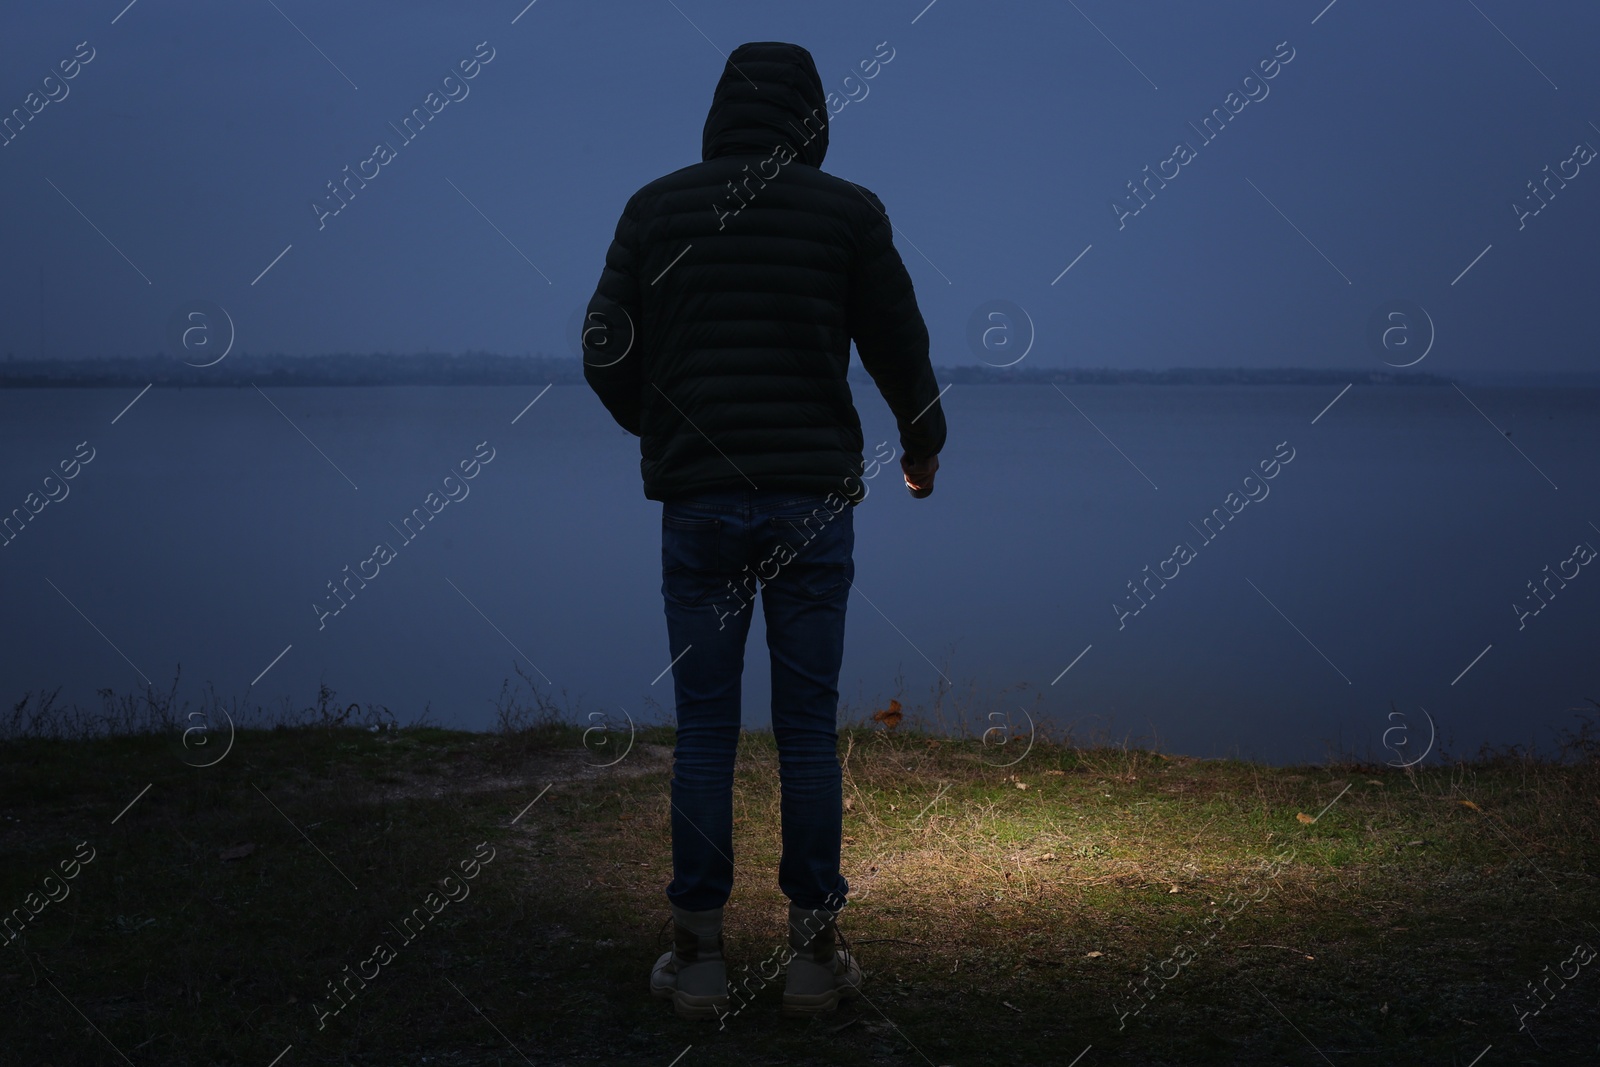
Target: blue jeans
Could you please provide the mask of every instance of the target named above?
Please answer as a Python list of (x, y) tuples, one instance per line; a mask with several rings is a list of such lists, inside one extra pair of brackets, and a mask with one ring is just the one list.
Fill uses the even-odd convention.
[(741, 727), (741, 684), (745, 645), (758, 588), (764, 613), (771, 664), (771, 722), (778, 750), (782, 849), (777, 882), (791, 902), (805, 908), (841, 908), (849, 886), (839, 870), (842, 826), (842, 783), (837, 747), (838, 682), (843, 651), (846, 604), (854, 574), (852, 506), (841, 499), (794, 491), (727, 490), (665, 500), (662, 513), (663, 598), (673, 665), (677, 727), (674, 771), (671, 783), (673, 879), (666, 891), (671, 904), (696, 912), (725, 905), (733, 885), (732, 792), (736, 749)]

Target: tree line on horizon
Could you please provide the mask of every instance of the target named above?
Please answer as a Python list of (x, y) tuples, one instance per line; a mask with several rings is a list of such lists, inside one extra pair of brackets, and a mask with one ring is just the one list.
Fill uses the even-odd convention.
[[(0, 365), (0, 387), (136, 387), (148, 384), (185, 387), (251, 386), (504, 385), (582, 384), (582, 362), (576, 357), (554, 356), (542, 352), (517, 355), (468, 350), (461, 353), (337, 353), (303, 356), (240, 353), (212, 366), (196, 367), (165, 354), (77, 359), (17, 359), (10, 353)], [(1019, 366), (1002, 368), (978, 364), (935, 366), (940, 379), (950, 384), (1292, 384), (1315, 385), (1348, 384), (1449, 385), (1455, 379), (1430, 373), (1330, 368), (1177, 367), (1168, 369)], [(852, 361), (850, 382), (870, 385), (871, 379), (863, 367)]]

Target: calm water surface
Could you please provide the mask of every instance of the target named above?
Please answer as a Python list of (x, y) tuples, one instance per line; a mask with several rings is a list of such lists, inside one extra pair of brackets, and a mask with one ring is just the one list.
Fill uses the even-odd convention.
[[(1354, 387), (1319, 417), (1338, 389), (1313, 387), (956, 386), (944, 396), (951, 434), (933, 497), (913, 501), (888, 469), (857, 511), (857, 591), (851, 599), (841, 694), (853, 715), (899, 700), (926, 705), (939, 686), (980, 731), (1002, 713), (1022, 733), (1030, 716), (1079, 733), (1157, 741), (1165, 750), (1294, 761), (1341, 749), (1393, 761), (1419, 757), (1435, 722), (1438, 748), (1469, 754), (1484, 742), (1546, 744), (1599, 694), (1600, 579), (1574, 550), (1600, 543), (1600, 397), (1592, 390), (1469, 389), (1480, 415), (1455, 388)], [(636, 440), (617, 428), (585, 387), (556, 386), (515, 419), (538, 389), (469, 388), (275, 389), (236, 389), (152, 390), (113, 424), (136, 390), (0, 391), (0, 509), (18, 508), (74, 452), (94, 456), (0, 553), (0, 697), (62, 686), (62, 698), (96, 704), (95, 691), (167, 683), (180, 663), (187, 693), (206, 683), (256, 703), (308, 705), (323, 682), (348, 699), (475, 729), (492, 721), (492, 700), (516, 664), (574, 707), (648, 719), (671, 713), (669, 658), (659, 594), (659, 505), (642, 497)], [(475, 452), (494, 457), (407, 543), (395, 528)], [(759, 611), (747, 651), (745, 721), (764, 726), (769, 674)], [(857, 388), (868, 444), (897, 440), (882, 400)], [(335, 616), (326, 584), (364, 567), (378, 572)], [(395, 548), (387, 564), (364, 563), (381, 541)], [(1275, 478), (1246, 482), (1264, 460)]]

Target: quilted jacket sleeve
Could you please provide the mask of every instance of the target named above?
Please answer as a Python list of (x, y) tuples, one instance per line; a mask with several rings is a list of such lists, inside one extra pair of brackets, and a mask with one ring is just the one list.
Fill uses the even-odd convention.
[(859, 242), (850, 275), (849, 314), (850, 331), (862, 363), (896, 418), (902, 449), (909, 458), (919, 460), (941, 452), (946, 440), (946, 424), (929, 355), (929, 336), (916, 301), (912, 281), (892, 240), (892, 227), (880, 200), (868, 190), (860, 189), (871, 208), (865, 234)]
[(643, 381), (637, 332), (641, 319), (638, 269), (636, 198), (630, 198), (619, 221), (605, 257), (605, 264), (595, 292), (586, 308), (581, 336), (584, 378), (619, 425), (636, 436), (640, 436)]

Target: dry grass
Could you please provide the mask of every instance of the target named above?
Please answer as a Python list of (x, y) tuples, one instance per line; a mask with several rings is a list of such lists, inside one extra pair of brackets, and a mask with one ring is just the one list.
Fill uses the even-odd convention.
[[(1087, 1064), (1312, 1063), (1469, 1062), (1488, 1044), (1500, 1062), (1584, 1062), (1595, 1053), (1599, 962), (1567, 985), (1520, 1035), (1511, 1004), (1579, 939), (1597, 942), (1600, 763), (1580, 739), (1560, 761), (1504, 752), (1409, 772), (1355, 763), (1289, 768), (1043, 741), (1008, 768), (981, 742), (854, 726), (840, 740), (847, 801), (845, 860), (852, 901), (843, 924), (869, 972), (868, 1001), (822, 1024), (781, 1023), (771, 986), (723, 1029), (679, 1021), (644, 993), (648, 965), (660, 949), (669, 864), (667, 729), (647, 729), (622, 763), (601, 769), (577, 728), (524, 720), (508, 735), (312, 726), (243, 733), (229, 759), (209, 769), (186, 768), (163, 736), (7, 742), (0, 903), (12, 908), (82, 839), (99, 850), (62, 903), (50, 904), (0, 956), (0, 1060), (33, 1064), (124, 1063), (175, 1063), (264, 1064), (292, 1044), (282, 1064), (490, 1064), (531, 1062), (667, 1064), (692, 1045), (680, 1064), (1065, 1064), (1092, 1045)], [(745, 976), (781, 945), (777, 763), (770, 734), (743, 737), (735, 789), (737, 882), (727, 915), (732, 973)], [(479, 841), (498, 850), (464, 902), (453, 904), (323, 1030), (311, 1005)], [(1233, 917), (1223, 903), (1253, 877), (1251, 899)], [(1270, 878), (1262, 867), (1285, 844), (1294, 855)], [(114, 826), (110, 818), (148, 783), (152, 789)], [(1169, 962), (1180, 944), (1194, 953), (1182, 969)], [(223, 860), (224, 851), (248, 842), (251, 855)]]

